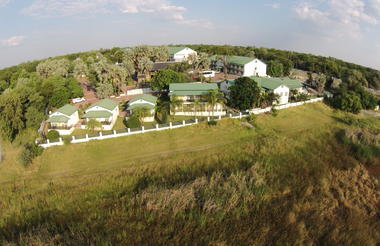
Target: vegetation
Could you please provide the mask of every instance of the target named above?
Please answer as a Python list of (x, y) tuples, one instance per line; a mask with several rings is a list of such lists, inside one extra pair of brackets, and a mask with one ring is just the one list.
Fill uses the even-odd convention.
[(346, 85), (342, 86), (337, 90), (336, 90), (334, 98), (328, 99), (327, 98), (327, 102), (334, 107), (341, 110), (357, 114), (363, 109), (374, 109), (379, 103), (378, 99), (370, 93), (363, 88), (360, 84), (354, 84), (347, 86)]
[(235, 85), (231, 86), (230, 91), (230, 98), (229, 105), (234, 108), (241, 110), (244, 110), (251, 109), (256, 106), (259, 106), (259, 100), (261, 92), (261, 90), (258, 86), (256, 82), (250, 78), (246, 77), (241, 77), (243, 78), (238, 78)]
[(95, 130), (97, 130), (102, 129), (102, 125), (101, 122), (98, 121), (94, 119), (91, 119), (87, 122), (86, 129), (91, 132), (95, 132)]
[(151, 84), (152, 89), (160, 91), (169, 89), (169, 84), (174, 83), (179, 83), (188, 82), (188, 80), (183, 73), (176, 72), (170, 69), (164, 69), (166, 70), (161, 70), (156, 73), (152, 79)]
[(46, 137), (47, 139), (52, 140), (57, 140), (60, 136), (59, 132), (55, 130), (51, 130), (47, 133)]
[[(70, 145), (49, 149), (31, 165), (40, 167), (23, 179), (1, 185), (0, 243), (26, 245), (85, 245), (90, 244), (115, 245), (127, 242), (134, 245), (165, 245), (174, 244), (189, 245), (279, 245), (285, 243), (291, 245), (374, 245), (380, 240), (377, 202), (380, 197), (377, 187), (378, 183), (356, 159), (351, 157), (351, 150), (334, 137), (336, 132), (351, 126), (342, 123), (345, 119), (342, 113), (333, 111), (321, 104), (315, 104), (284, 110), (275, 122), (268, 114), (257, 117), (258, 130), (251, 131), (243, 127), (238, 120), (223, 120), (212, 128), (202, 125), (170, 131), (150, 133), (117, 139)], [(378, 122), (358, 122), (364, 124), (378, 126)], [(11, 157), (6, 155), (5, 161)]]
[(268, 64), (268, 74), (275, 76), (288, 76), (292, 68), (294, 68), (319, 74), (325, 74), (327, 81), (332, 81), (333, 78), (338, 78), (342, 79), (344, 83), (348, 84), (353, 80), (359, 81), (362, 86), (380, 89), (380, 71), (370, 68), (347, 62), (331, 57), (325, 57), (308, 54), (282, 50), (264, 48), (221, 45), (185, 45), (199, 52), (203, 52), (212, 55), (231, 55), (250, 56), (250, 54), (254, 54), (257, 58), (262, 60)]
[(133, 116), (129, 118), (126, 123), (128, 128), (136, 128), (141, 127), (141, 122), (139, 118), (135, 116)]

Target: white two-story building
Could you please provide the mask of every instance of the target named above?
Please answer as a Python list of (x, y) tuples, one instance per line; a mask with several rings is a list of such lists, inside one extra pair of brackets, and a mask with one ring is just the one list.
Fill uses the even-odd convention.
[(197, 55), (197, 52), (189, 48), (185, 47), (170, 46), (168, 47), (169, 57), (169, 61), (176, 62), (182, 62), (188, 60), (189, 56), (192, 55)]
[[(267, 77), (267, 66), (265, 63), (258, 59), (250, 57), (238, 56), (227, 56), (223, 57), (213, 56), (209, 59), (211, 59), (211, 66), (213, 70), (223, 71), (226, 67), (227, 71), (226, 72), (230, 74), (234, 74), (240, 76), (251, 77), (249, 76)], [(227, 64), (223, 64), (226, 60)]]

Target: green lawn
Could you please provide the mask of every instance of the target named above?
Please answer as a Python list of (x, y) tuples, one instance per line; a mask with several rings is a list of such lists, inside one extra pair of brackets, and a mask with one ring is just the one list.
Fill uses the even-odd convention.
[(335, 133), (341, 128), (349, 127), (335, 119), (342, 114), (334, 111), (320, 103), (280, 111), (277, 118), (269, 114), (257, 116), (257, 126), (254, 130), (244, 126), (244, 120), (224, 119), (212, 128), (204, 122), (195, 126), (112, 139), (58, 147), (48, 149), (27, 169), (20, 169), (12, 157), (17, 156), (17, 149), (7, 146), (7, 159), (2, 170), (14, 170), (10, 172), (0, 172), (0, 182), (11, 181), (7, 184), (0, 184), (2, 195), (0, 202), (0, 244), (33, 245), (120, 245), (127, 243), (133, 245), (283, 245), (317, 245), (321, 242), (330, 245), (373, 245), (380, 240), (377, 203), (379, 198), (375, 183), (346, 146), (337, 140)]
[[(56, 177), (95, 173), (104, 170), (129, 166), (137, 160), (152, 159), (162, 159), (177, 153), (189, 152), (204, 148), (209, 149), (221, 145), (235, 142), (254, 135), (256, 131), (248, 130), (240, 124), (238, 120), (225, 119), (215, 127), (209, 127), (204, 124), (167, 131), (147, 133), (125, 137), (79, 144), (74, 144), (50, 148), (44, 151), (43, 155), (35, 160), (26, 173), (17, 163), (16, 153), (3, 164), (0, 174), (0, 182), (11, 181), (18, 177), (38, 177), (45, 179)], [(315, 104), (280, 111), (278, 116), (264, 115), (258, 116), (258, 124), (265, 126), (265, 130), (286, 134), (292, 134), (332, 123), (332, 111), (322, 104)], [(73, 134), (85, 134), (87, 130), (79, 130)], [(122, 127), (121, 117), (116, 125)], [(181, 120), (190, 118), (181, 116)]]

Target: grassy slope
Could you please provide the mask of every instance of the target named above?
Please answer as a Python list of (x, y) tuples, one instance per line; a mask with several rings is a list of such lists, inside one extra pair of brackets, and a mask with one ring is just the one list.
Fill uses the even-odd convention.
[[(334, 182), (358, 164), (346, 149), (336, 142), (333, 132), (336, 127), (344, 127), (333, 118), (339, 115), (320, 103), (281, 111), (278, 117), (262, 116), (258, 118), (259, 129), (255, 131), (245, 129), (236, 121), (224, 121), (212, 129), (203, 125), (187, 128), (77, 145), (48, 149), (18, 181), (2, 185), (3, 198), (0, 202), (0, 210), (4, 211), (0, 219), (0, 238), (25, 244), (91, 244), (119, 243), (162, 245), (169, 244), (194, 244), (203, 245), (211, 243), (220, 245), (241, 244), (273, 245), (317, 243), (337, 243), (371, 245), (380, 238), (378, 234), (379, 224), (354, 201), (366, 199), (366, 204), (372, 209), (374, 189), (362, 184), (357, 188), (341, 182), (336, 186)], [(346, 195), (342, 197), (332, 192), (342, 186)], [(345, 173), (330, 178), (336, 172)], [(10, 175), (1, 176), (4, 182)]]

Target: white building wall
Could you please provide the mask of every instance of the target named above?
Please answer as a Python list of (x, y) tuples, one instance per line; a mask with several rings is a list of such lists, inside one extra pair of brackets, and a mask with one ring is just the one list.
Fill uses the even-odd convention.
[(197, 52), (189, 48), (186, 48), (180, 51), (175, 54), (174, 53), (173, 60), (176, 62), (181, 62), (187, 60), (190, 55), (193, 54), (197, 55)]
[(287, 104), (289, 100), (289, 93), (290, 91), (288, 87), (283, 85), (277, 88), (273, 91), (274, 93), (280, 96), (279, 101), (280, 106), (282, 104)]
[(257, 59), (255, 59), (255, 60), (249, 63), (244, 66), (244, 71), (243, 76), (249, 77), (253, 76), (266, 77), (267, 75), (267, 65), (259, 60)]

